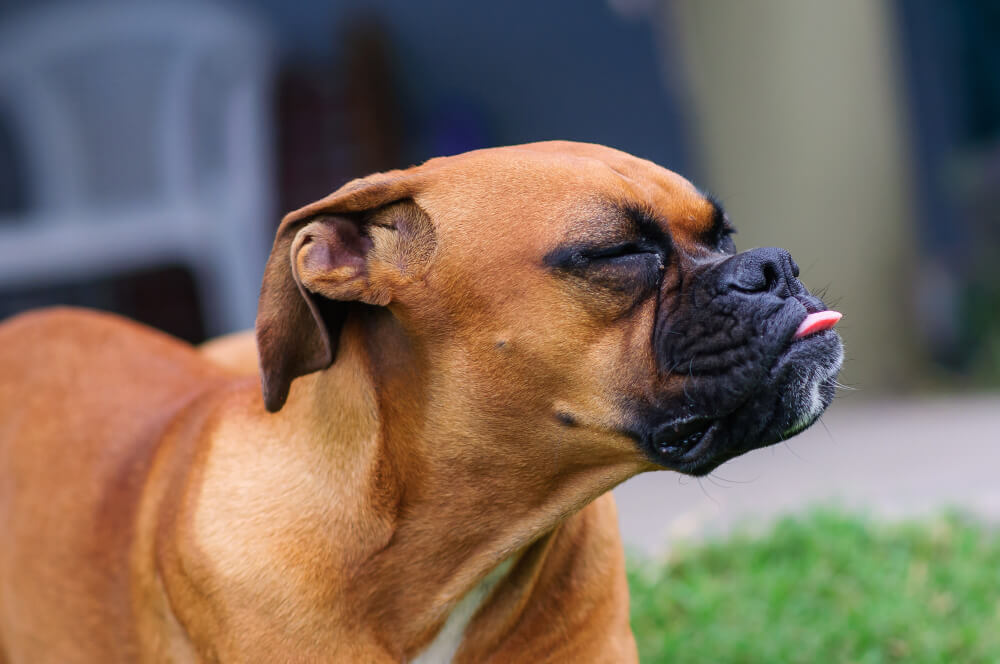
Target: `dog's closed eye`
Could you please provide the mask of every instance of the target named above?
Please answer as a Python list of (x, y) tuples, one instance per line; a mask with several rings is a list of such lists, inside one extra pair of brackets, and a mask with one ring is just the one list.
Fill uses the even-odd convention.
[(582, 292), (597, 296), (602, 302), (600, 308), (605, 311), (622, 307), (627, 308), (651, 293), (658, 285), (666, 263), (662, 249), (647, 241), (639, 239), (598, 246), (573, 246), (561, 248), (549, 253), (545, 258), (545, 263), (559, 275), (569, 278), (580, 286)]
[(644, 242), (626, 242), (626, 243), (595, 249), (584, 253), (585, 257), (592, 262), (599, 262), (603, 260), (612, 261), (646, 254), (659, 255), (659, 250), (651, 246)]

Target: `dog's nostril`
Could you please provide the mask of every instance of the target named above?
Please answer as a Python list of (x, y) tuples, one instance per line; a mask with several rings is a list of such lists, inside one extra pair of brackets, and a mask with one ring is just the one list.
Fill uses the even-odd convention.
[(779, 271), (773, 263), (768, 262), (764, 264), (762, 271), (764, 278), (764, 286), (763, 290), (771, 291), (775, 289), (780, 280), (780, 276)]
[(763, 292), (772, 292), (788, 290), (790, 283), (798, 276), (798, 268), (786, 250), (775, 248), (763, 248), (745, 252), (732, 258), (733, 266), (729, 282), (732, 288), (748, 293)]

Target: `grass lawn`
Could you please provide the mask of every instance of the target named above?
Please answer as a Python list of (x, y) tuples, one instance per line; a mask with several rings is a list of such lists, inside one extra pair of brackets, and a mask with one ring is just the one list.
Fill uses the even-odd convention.
[(783, 520), (763, 536), (740, 534), (716, 541), (675, 548), (664, 564), (632, 557), (629, 572), (633, 626), (643, 663), (823, 663), (923, 662), (965, 664), (1000, 661), (1000, 531), (954, 515), (912, 524), (890, 525), (830, 511), (819, 511), (800, 518)]

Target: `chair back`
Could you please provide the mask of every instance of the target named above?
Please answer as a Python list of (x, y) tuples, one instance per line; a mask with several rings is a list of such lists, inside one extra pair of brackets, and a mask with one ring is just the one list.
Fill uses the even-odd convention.
[(75, 216), (52, 213), (137, 206), (188, 207), (209, 203), (215, 206), (253, 208), (269, 188), (269, 128), (265, 110), (269, 102), (270, 52), (265, 33), (242, 15), (208, 3), (90, 2), (51, 6), (29, 12), (0, 24), (0, 113), (10, 122), (26, 167), (27, 198), (32, 210), (51, 223), (71, 223)]

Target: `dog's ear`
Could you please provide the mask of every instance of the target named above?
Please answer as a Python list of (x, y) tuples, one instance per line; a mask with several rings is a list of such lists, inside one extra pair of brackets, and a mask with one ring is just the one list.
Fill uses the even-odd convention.
[(389, 294), (373, 285), (369, 277), (369, 260), (373, 245), (369, 224), (380, 208), (413, 196), (417, 185), (416, 178), (405, 172), (396, 171), (351, 182), (327, 197), (289, 214), (281, 222), (265, 270), (255, 325), (265, 407), (273, 413), (285, 404), (292, 379), (328, 367), (335, 359), (339, 336), (350, 302), (385, 305)]

